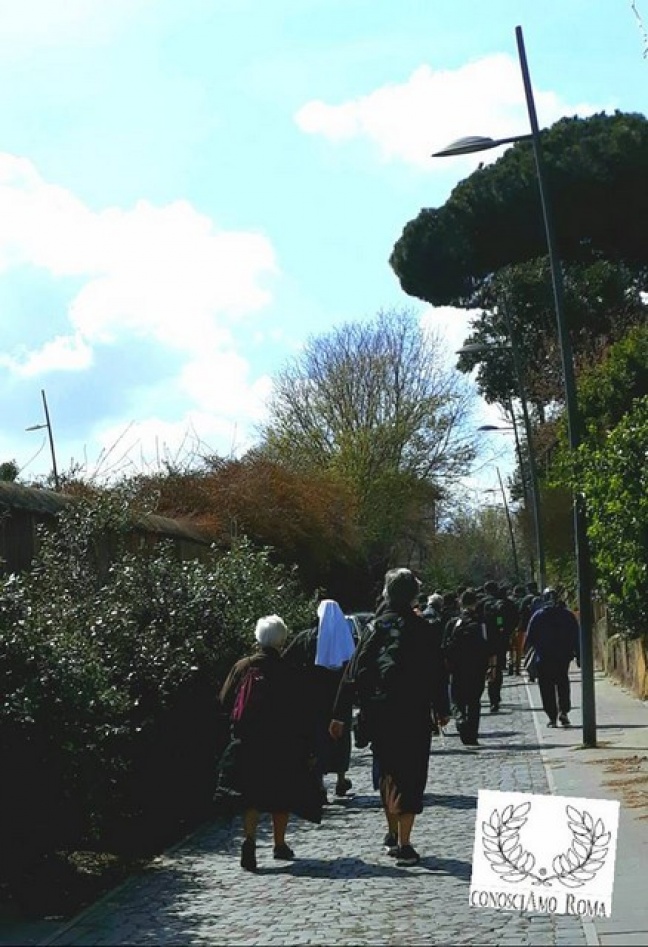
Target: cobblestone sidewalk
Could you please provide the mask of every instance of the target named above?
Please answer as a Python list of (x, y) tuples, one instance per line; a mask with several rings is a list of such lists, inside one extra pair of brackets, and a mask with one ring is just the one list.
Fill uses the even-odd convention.
[(239, 869), (240, 820), (222, 821), (209, 825), (158, 860), (145, 874), (132, 879), (74, 920), (46, 944), (73, 947), (85, 945), (293, 945), (310, 944), (333, 945), (578, 945), (587, 943), (583, 926), (578, 917), (521, 914), (470, 907), (468, 901), (477, 793), (480, 788), (545, 793), (548, 788), (525, 688), (520, 678), (506, 678), (500, 714), (484, 713), (480, 749), (463, 748), (450, 725), (448, 737), (433, 739), (425, 813), (416, 820), (412, 841), (423, 856), (419, 866), (399, 869), (380, 849), (386, 826), (371, 781), (370, 752), (355, 750), (352, 762), (353, 795), (328, 807), (319, 827), (295, 820), (289, 827), (288, 838), (298, 857), (293, 863), (274, 862), (267, 820), (261, 827), (258, 846), (259, 874), (251, 875)]

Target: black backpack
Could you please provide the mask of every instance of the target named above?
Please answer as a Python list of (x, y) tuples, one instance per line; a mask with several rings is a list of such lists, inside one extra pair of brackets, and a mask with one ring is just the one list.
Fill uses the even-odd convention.
[(395, 654), (399, 646), (400, 632), (404, 624), (404, 619), (397, 617), (393, 619), (384, 619), (379, 617), (370, 621), (363, 632), (355, 652), (350, 661), (347, 671), (348, 679), (354, 683), (359, 712), (354, 728), (355, 741), (356, 747), (364, 747), (373, 739), (377, 723), (384, 708), (389, 691), (389, 681), (395, 665)]

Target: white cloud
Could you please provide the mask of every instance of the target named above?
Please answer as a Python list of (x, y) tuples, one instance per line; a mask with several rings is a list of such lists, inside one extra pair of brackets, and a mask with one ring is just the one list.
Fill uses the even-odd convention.
[(448, 351), (448, 356), (452, 364), (456, 364), (456, 357), (455, 353), (463, 344), (470, 332), (470, 321), (479, 315), (480, 310), (468, 310), (450, 306), (428, 306), (423, 310), (420, 320), (423, 330), (435, 335), (439, 335), (443, 339)]
[[(435, 71), (427, 65), (420, 66), (405, 82), (385, 85), (361, 97), (336, 105), (314, 100), (306, 103), (295, 115), (296, 123), (304, 133), (320, 135), (335, 143), (358, 138), (366, 139), (376, 146), (384, 160), (396, 160), (430, 170), (441, 165), (430, 160), (431, 153), (441, 149), (452, 141), (470, 134), (501, 138), (527, 133), (529, 125), (519, 64), (511, 56), (498, 54), (472, 62), (457, 69)], [(589, 115), (603, 108), (589, 103), (568, 103), (552, 91), (534, 90), (540, 125), (549, 125), (567, 114)], [(473, 164), (496, 159), (499, 149), (474, 156), (444, 160)]]
[(99, 212), (92, 211), (66, 189), (45, 182), (28, 160), (5, 154), (0, 156), (0, 272), (27, 263), (50, 272), (54, 277), (73, 276), (85, 281), (68, 309), (72, 332), (69, 341), (47, 342), (38, 353), (27, 354), (26, 361), (39, 364), (41, 369), (70, 367), (60, 358), (62, 346), (78, 353), (84, 345), (106, 344), (129, 335), (148, 338), (175, 349), (201, 353), (224, 344), (228, 322), (268, 305), (271, 297), (262, 280), (278, 272), (274, 251), (268, 239), (260, 233), (218, 230), (210, 219), (183, 200), (159, 208), (143, 200), (130, 209), (112, 208)]
[(159, 208), (143, 200), (130, 209), (112, 208), (95, 214), (66, 189), (44, 182), (30, 162), (10, 155), (0, 155), (0, 270), (6, 270), (25, 262), (58, 276), (86, 277), (85, 283), (70, 306), (71, 328), (90, 343), (108, 343), (124, 333), (150, 336), (156, 341), (191, 351), (217, 344), (223, 332), (215, 324), (215, 317), (232, 319), (264, 307), (270, 300), (270, 292), (261, 285), (264, 277), (278, 273), (274, 250), (266, 237), (259, 233), (216, 230), (212, 221), (183, 200)]
[[(93, 211), (68, 190), (45, 181), (29, 160), (0, 152), (0, 273), (9, 281), (13, 269), (32, 265), (57, 279), (73, 277), (75, 288), (66, 313), (70, 329), (51, 336), (48, 319), (30, 325), (31, 337), (41, 332), (41, 343), (17, 346), (0, 354), (0, 364), (17, 378), (92, 369), (96, 348), (113, 345), (119, 351), (137, 339), (175, 356), (176, 373), (159, 381), (157, 388), (123, 393), (123, 401), (133, 406), (155, 403), (155, 418), (144, 408), (128, 438), (122, 436), (129, 423), (116, 412), (105, 430), (100, 425), (90, 434), (89, 451), (101, 451), (101, 469), (115, 465), (113, 445), (118, 441), (123, 463), (137, 466), (136, 456), (157, 457), (163, 443), (167, 452), (186, 451), (187, 431), (219, 453), (247, 448), (252, 425), (263, 417), (271, 382), (267, 377), (253, 378), (248, 362), (234, 349), (234, 326), (242, 319), (267, 307), (273, 299), (266, 282), (279, 274), (273, 245), (262, 233), (219, 230), (211, 219), (182, 199), (161, 207), (141, 200), (132, 207)], [(63, 454), (78, 456), (78, 444), (63, 443)], [(120, 384), (120, 364), (115, 359), (114, 384)]]
[(34, 377), (51, 370), (74, 371), (84, 370), (90, 368), (93, 362), (93, 355), (92, 350), (80, 336), (63, 337), (59, 336), (45, 343), (39, 351), (29, 353), (21, 359), (14, 357), (0, 354), (0, 364), (7, 368), (13, 373), (22, 377)]
[(50, 0), (4, 0), (0, 5), (2, 20), (0, 42), (11, 55), (28, 47), (52, 46), (64, 43), (99, 41), (106, 38), (122, 23), (132, 18), (141, 10), (151, 6), (151, 0), (100, 0), (66, 0), (60, 3), (54, 3)]
[(206, 352), (202, 359), (195, 358), (185, 366), (181, 373), (179, 381), (180, 387), (195, 403), (199, 404), (207, 411), (211, 411), (231, 420), (244, 416), (251, 422), (261, 420), (265, 415), (266, 405), (271, 389), (271, 379), (267, 376), (262, 376), (251, 383), (249, 376), (249, 366), (246, 360), (233, 351), (226, 352), (221, 351), (212, 353)]
[[(250, 417), (245, 415), (245, 406), (238, 412), (203, 410), (202, 406), (185, 413), (173, 421), (155, 414), (136, 422), (114, 423), (98, 427), (93, 433), (93, 442), (101, 446), (98, 454), (87, 466), (85, 473), (89, 479), (108, 480), (125, 474), (153, 472), (163, 470), (165, 462), (176, 467), (193, 466), (202, 458), (213, 453), (224, 457), (239, 456), (252, 446), (254, 440), (251, 429)], [(253, 386), (258, 395), (263, 386)]]
[[(479, 432), (478, 428), (485, 425), (506, 426), (508, 422), (500, 405), (488, 403), (478, 394), (475, 379), (477, 368), (469, 377), (474, 385), (475, 403), (470, 421), (471, 431), (474, 435), (478, 456), (474, 464), (471, 476), (462, 478), (460, 490), (466, 492), (475, 491), (479, 497), (485, 488), (498, 485), (497, 476), (498, 467), (504, 481), (512, 473), (516, 461), (512, 436), (508, 433), (492, 432)], [(443, 343), (446, 362), (449, 367), (457, 366), (457, 352), (471, 331), (470, 321), (479, 314), (480, 310), (466, 310), (448, 306), (435, 307), (429, 306), (423, 310), (420, 319), (422, 329)]]

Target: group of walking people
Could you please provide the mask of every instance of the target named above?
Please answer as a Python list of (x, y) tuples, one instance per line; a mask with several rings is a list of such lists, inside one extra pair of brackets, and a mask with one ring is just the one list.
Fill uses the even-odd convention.
[[(319, 602), (317, 624), (288, 641), (288, 630), (279, 616), (264, 616), (256, 624), (257, 652), (235, 663), (220, 693), (221, 704), (231, 721), (231, 740), (220, 761), (217, 794), (236, 798), (244, 819), (240, 866), (249, 871), (257, 870), (256, 833), (260, 812), (271, 813), (275, 860), (295, 857), (285, 838), (290, 813), (317, 824), (328, 801), (326, 774), (335, 775), (334, 794), (344, 797), (352, 786), (347, 774), (350, 765), (352, 722), (364, 734), (362, 745), (371, 745), (375, 789), (379, 791), (386, 822), (382, 848), (402, 866), (416, 865), (420, 859), (411, 838), (416, 816), (422, 812), (433, 731), (445, 728), (452, 716), (464, 745), (477, 746), (483, 690), (487, 687), (491, 712), (499, 712), (503, 673), (510, 655), (509, 673), (519, 672), (524, 648), (513, 639), (520, 626), (520, 609), (515, 607), (516, 627), (512, 625), (513, 611), (500, 603), (509, 596), (488, 582), (480, 594), (471, 588), (463, 590), (458, 601), (447, 593), (421, 602), (420, 582), (408, 568), (388, 570), (375, 615), (357, 642), (338, 603), (328, 598)], [(525, 633), (526, 647), (533, 650), (543, 704), (551, 725), (568, 723), (569, 701), (568, 663), (578, 652), (578, 625), (574, 615), (560, 604), (550, 589), (540, 607), (530, 616)], [(557, 622), (546, 612), (562, 609)]]

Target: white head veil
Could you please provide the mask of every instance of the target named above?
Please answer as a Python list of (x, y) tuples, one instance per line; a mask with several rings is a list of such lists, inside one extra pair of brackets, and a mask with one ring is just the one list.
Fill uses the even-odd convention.
[(340, 668), (352, 655), (355, 649), (355, 645), (349, 625), (338, 603), (333, 600), (325, 599), (320, 602), (317, 611), (319, 622), (315, 661), (315, 665), (331, 669)]

